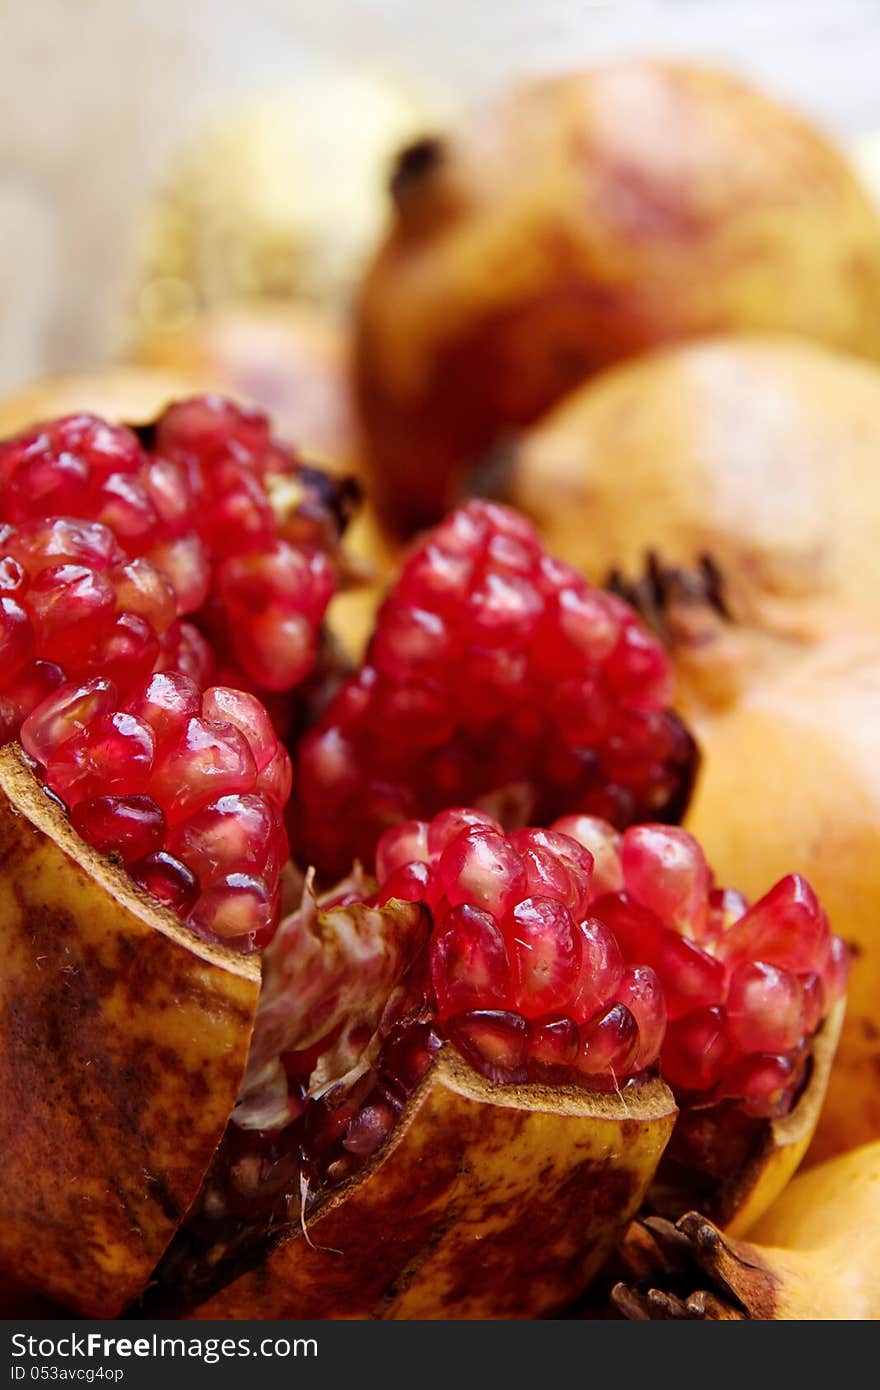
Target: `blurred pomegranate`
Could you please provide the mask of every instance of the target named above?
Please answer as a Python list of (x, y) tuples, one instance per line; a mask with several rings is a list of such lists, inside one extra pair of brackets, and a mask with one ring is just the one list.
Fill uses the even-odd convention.
[(345, 334), (329, 317), (304, 305), (282, 308), (232, 309), (194, 318), (179, 328), (145, 334), (134, 348), (133, 357), (142, 365), (207, 377), (217, 390), (252, 401), (271, 414), (282, 436), (296, 439), (304, 453), (323, 466), (350, 471), (355, 461), (354, 426), (348, 380), (348, 348)]
[(806, 622), (805, 602), (840, 601), (880, 614), (880, 554), (876, 542), (880, 520), (880, 373), (871, 365), (790, 338), (729, 337), (667, 349), (618, 368), (573, 394), (517, 443), (498, 486), (506, 498), (532, 517), (552, 550), (597, 579), (615, 567), (631, 573), (641, 567), (649, 550), (659, 553), (665, 565), (691, 567), (705, 554), (723, 574), (728, 602), (762, 607), (761, 627), (781, 617), (786, 628)]
[(360, 397), (381, 508), (403, 529), (436, 518), (477, 461), (513, 427), (528, 424), (594, 371), (656, 344), (713, 332), (753, 330), (801, 333), (837, 348), (880, 356), (880, 223), (840, 152), (801, 118), (733, 76), (680, 64), (629, 60), (593, 71), (521, 84), (478, 113), (451, 138), (420, 141), (403, 153), (392, 182), (396, 220), (361, 289), (357, 355)]

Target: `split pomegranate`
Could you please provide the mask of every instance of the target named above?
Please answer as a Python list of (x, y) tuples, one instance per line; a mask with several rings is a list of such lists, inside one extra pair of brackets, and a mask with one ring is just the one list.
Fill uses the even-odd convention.
[(344, 518), (344, 489), (303, 465), (273, 439), (265, 415), (208, 395), (171, 404), (153, 425), (137, 432), (87, 415), (70, 415), (31, 429), (0, 446), (0, 652), (0, 733), (5, 743), (18, 738), (48, 788), (63, 800), (80, 835), (104, 853), (117, 853), (136, 882), (205, 937), (249, 949), (264, 946), (279, 918), (279, 873), (289, 853), (282, 812), (290, 791), (290, 762), (262, 702), (249, 689), (267, 693), (279, 724), (287, 718), (277, 696), (303, 684), (315, 666), (324, 611), (336, 585), (335, 547)]
[[(328, 895), (318, 930), (318, 906), (307, 892), (301, 911), (285, 921), (264, 956), (264, 984), (245, 1081), (236, 1111), (190, 1225), (191, 1239), (245, 1244), (271, 1220), (296, 1219), (324, 1192), (350, 1177), (385, 1145), (439, 1050), (448, 1045), (492, 1084), (517, 1087), (535, 1083), (622, 1094), (653, 1070), (671, 1084), (682, 1107), (702, 1114), (723, 1100), (749, 1118), (785, 1114), (804, 1083), (812, 1036), (845, 987), (846, 955), (806, 882), (790, 875), (750, 908), (736, 892), (717, 888), (697, 841), (680, 828), (646, 824), (620, 832), (596, 817), (566, 816), (549, 829), (522, 829), (507, 835), (492, 817), (471, 807), (392, 826), (378, 842), (376, 890), (357, 874)], [(185, 1246), (175, 1252), (177, 1279), (192, 1252)]]
[(295, 853), (329, 880), (346, 872), (355, 856), (371, 863), (379, 836), (390, 824), (465, 803), (489, 806), (506, 825), (546, 824), (561, 813), (588, 812), (622, 825), (641, 819), (679, 819), (687, 803), (696, 761), (695, 744), (668, 707), (672, 689), (667, 657), (627, 604), (591, 588), (575, 570), (547, 555), (529, 522), (505, 507), (473, 500), (457, 510), (413, 549), (380, 613), (364, 667), (349, 680), (299, 747), (296, 793), (291, 820)]

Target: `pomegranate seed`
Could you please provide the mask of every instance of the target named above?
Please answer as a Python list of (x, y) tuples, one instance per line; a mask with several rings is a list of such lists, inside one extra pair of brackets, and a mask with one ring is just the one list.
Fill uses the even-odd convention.
[(666, 1002), (660, 980), (657, 975), (650, 967), (636, 966), (625, 971), (616, 992), (618, 1001), (626, 1007), (635, 1019), (639, 1034), (639, 1046), (633, 1064), (634, 1070), (642, 1070), (653, 1064), (658, 1058), (666, 1029), (667, 1017)]
[(497, 832), (477, 826), (462, 831), (449, 843), (439, 859), (437, 872), (445, 894), (451, 904), (470, 903), (483, 908), (499, 922), (524, 895), (526, 884), (525, 874), (518, 856), (504, 837)]
[(188, 865), (196, 874), (202, 886), (207, 887), (220, 877), (236, 871), (263, 876), (273, 882), (277, 881), (286, 853), (286, 839), (277, 809), (267, 797), (251, 793), (225, 795), (209, 803), (191, 817), (175, 826), (168, 839), (168, 850)]
[(442, 811), (431, 820), (428, 831), (428, 845), (431, 861), (436, 862), (450, 843), (457, 837), (460, 832), (471, 827), (482, 827), (500, 834), (502, 830), (500, 823), (484, 812), (471, 808), (453, 808)]
[(263, 878), (235, 871), (222, 877), (203, 892), (194, 905), (188, 917), (189, 924), (201, 935), (217, 939), (237, 942), (241, 946), (263, 945), (271, 933), (275, 907), (268, 887)]
[(250, 791), (255, 784), (256, 770), (249, 745), (240, 731), (231, 724), (209, 721), (199, 717), (191, 717), (177, 740), (169, 744), (156, 762), (150, 782), (150, 792), (161, 805), (171, 824), (184, 819), (220, 795)]
[(800, 983), (793, 974), (761, 961), (740, 964), (731, 972), (727, 1002), (727, 1029), (732, 1042), (743, 1052), (783, 1053), (797, 1046), (804, 1033), (803, 994)]
[(590, 852), (593, 860), (592, 897), (596, 898), (607, 893), (615, 893), (623, 889), (623, 876), (621, 864), (622, 836), (608, 823), (598, 818), (585, 815), (576, 815), (559, 818), (551, 828), (555, 831), (569, 836)]
[(731, 968), (743, 960), (758, 959), (796, 973), (822, 969), (826, 961), (830, 942), (828, 923), (811, 887), (800, 875), (792, 874), (782, 879), (741, 918), (717, 943), (717, 954)]
[(32, 659), (34, 648), (33, 633), (28, 615), (15, 599), (4, 595), (0, 600), (0, 682), (5, 688), (13, 680), (24, 664)]
[(413, 902), (428, 902), (432, 896), (432, 875), (428, 865), (416, 860), (393, 871), (384, 882), (376, 899), (378, 906), (383, 906), (394, 899)]
[(278, 743), (271, 721), (263, 704), (253, 695), (243, 691), (220, 687), (212, 687), (205, 691), (202, 700), (202, 716), (208, 721), (231, 724), (243, 734), (250, 748), (258, 775), (267, 767), (275, 754)]
[(46, 760), (47, 776), (52, 787), (72, 806), (80, 800), (102, 794), (139, 793), (145, 791), (150, 779), (155, 751), (155, 740), (151, 729), (132, 715), (119, 711), (93, 719), (87, 726), (63, 741)]
[(528, 889), (531, 896), (555, 898), (567, 906), (577, 921), (587, 915), (591, 895), (593, 868), (592, 855), (572, 838), (551, 830), (526, 829), (514, 832), (509, 840), (521, 857), (526, 872)]
[(590, 1076), (608, 1076), (618, 1084), (632, 1073), (640, 1045), (638, 1026), (632, 1013), (624, 1004), (616, 1003), (580, 1028), (580, 1047), (577, 1064), (580, 1070)]
[(710, 874), (702, 849), (692, 835), (677, 827), (641, 825), (629, 828), (623, 835), (621, 862), (625, 888), (628, 895), (652, 911), (665, 923), (700, 940), (705, 933)]
[(129, 871), (134, 881), (159, 902), (184, 918), (198, 895), (198, 882), (194, 874), (179, 860), (163, 850), (148, 855), (130, 866)]
[(720, 1007), (715, 1006), (695, 1011), (678, 1020), (669, 1023), (661, 1052), (662, 1073), (671, 1085), (686, 1091), (708, 1091), (718, 1082), (731, 1055), (731, 1047), (726, 1035), (724, 1013)]
[(563, 904), (548, 898), (527, 898), (518, 903), (506, 919), (504, 925), (513, 974), (513, 997), (516, 1010), (528, 1018), (533, 1018), (557, 1008), (565, 1008), (573, 998), (579, 981), (581, 961), (580, 941), (569, 912)]
[(570, 1009), (571, 1017), (579, 1023), (584, 1023), (614, 1000), (624, 972), (623, 958), (616, 938), (604, 923), (596, 919), (589, 919), (577, 925), (577, 933), (580, 949), (580, 969)]
[(127, 865), (161, 848), (165, 833), (165, 819), (160, 807), (150, 797), (142, 795), (122, 796), (104, 795), (79, 802), (73, 809), (71, 816), (72, 823), (81, 836), (104, 854), (118, 853)]
[(376, 1100), (363, 1106), (349, 1123), (342, 1141), (343, 1147), (352, 1153), (364, 1157), (372, 1155), (386, 1142), (394, 1127), (397, 1117), (397, 1113), (387, 1100)]
[(576, 1024), (568, 1017), (557, 1015), (535, 1020), (529, 1026), (527, 1050), (530, 1071), (539, 1079), (543, 1079), (549, 1074), (551, 1080), (561, 1069), (567, 1071), (575, 1066), (580, 1048), (580, 1035)]
[(27, 718), (21, 728), (20, 738), (23, 749), (40, 764), (47, 765), (58, 749), (76, 734), (82, 732), (94, 721), (114, 710), (117, 700), (117, 693), (113, 683), (98, 677), (82, 685), (65, 684), (41, 702)]
[(415, 861), (429, 863), (428, 828), (427, 823), (415, 821), (407, 821), (391, 827), (381, 838), (376, 848), (376, 875), (382, 882), (396, 870)]
[(803, 1068), (790, 1056), (756, 1055), (741, 1058), (732, 1065), (725, 1075), (721, 1089), (723, 1094), (739, 1101), (747, 1114), (763, 1117), (782, 1116), (790, 1109), (794, 1093), (802, 1078)]
[(200, 710), (201, 698), (197, 685), (184, 674), (163, 671), (151, 676), (143, 690), (132, 696), (127, 706), (131, 713), (150, 725), (160, 748), (171, 739), (180, 738), (190, 718)]
[(431, 949), (431, 975), (440, 1019), (474, 1009), (507, 1008), (511, 1001), (511, 973), (504, 937), (490, 914), (465, 903), (454, 908), (444, 918), (443, 929), (435, 934)]
[(445, 1026), (447, 1035), (465, 1059), (490, 1080), (500, 1083), (516, 1084), (526, 1080), (525, 1056), (528, 1039), (528, 1028), (525, 1020), (517, 1014), (501, 1010), (482, 1010), (463, 1013), (449, 1019)]
[(842, 997), (845, 993), (851, 962), (851, 952), (843, 940), (835, 935), (831, 941), (827, 960), (821, 973), (824, 995), (830, 1006)]

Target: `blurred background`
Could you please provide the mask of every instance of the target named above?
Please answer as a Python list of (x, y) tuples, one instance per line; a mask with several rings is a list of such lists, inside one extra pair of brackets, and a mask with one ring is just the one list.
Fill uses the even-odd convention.
[[(871, 0), (547, 0), (444, 1), (380, 0), (154, 0), (3, 0), (0, 75), (5, 117), (0, 128), (0, 295), (0, 391), (37, 376), (91, 367), (123, 354), (135, 328), (177, 324), (196, 308), (187, 259), (197, 253), (202, 281), (195, 296), (273, 290), (280, 296), (311, 294), (307, 276), (295, 283), (286, 266), (291, 236), (307, 239), (327, 215), (356, 204), (362, 211), (345, 233), (359, 252), (377, 235), (382, 204), (350, 196), (359, 178), (380, 184), (389, 147), (439, 123), (462, 100), (518, 72), (559, 69), (616, 55), (648, 52), (697, 57), (738, 70), (788, 100), (864, 154), (880, 118), (880, 2)], [(260, 266), (231, 264), (241, 253), (236, 217), (261, 224)], [(343, 192), (331, 153), (347, 140), (353, 152)], [(193, 252), (185, 219), (206, 225), (209, 242)], [(304, 184), (321, 209), (305, 208)]]

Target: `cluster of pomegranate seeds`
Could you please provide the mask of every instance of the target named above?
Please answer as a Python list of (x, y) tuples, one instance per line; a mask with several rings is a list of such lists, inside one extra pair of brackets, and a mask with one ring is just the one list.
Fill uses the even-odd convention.
[(381, 832), (393, 823), (461, 804), (491, 805), (506, 824), (546, 824), (565, 812), (584, 811), (623, 825), (639, 819), (678, 819), (687, 801), (695, 762), (693, 741), (668, 709), (671, 687), (668, 658), (625, 602), (590, 587), (574, 569), (546, 555), (532, 526), (516, 512), (491, 503), (472, 501), (456, 510), (412, 552), (380, 614), (365, 665), (340, 692), (298, 750), (297, 794), (291, 824), (295, 852), (329, 879), (347, 871), (354, 857), (370, 862)]
[(848, 957), (805, 879), (790, 874), (751, 907), (732, 890), (717, 889), (698, 841), (681, 828), (647, 824), (620, 832), (595, 817), (569, 815), (547, 830), (521, 830), (505, 836), (499, 824), (478, 811), (453, 809), (425, 822), (407, 822), (387, 830), (377, 847), (378, 903), (397, 898), (428, 903), (434, 916), (430, 966), (438, 1026), (468, 1060), (493, 1079), (511, 1081), (560, 1077), (567, 1068), (594, 1085), (621, 1082), (659, 1060), (661, 1073), (685, 1101), (734, 1100), (751, 1116), (786, 1114), (804, 1078), (810, 1038), (846, 986)]
[(642, 962), (626, 963), (613, 932), (590, 908), (597, 888), (604, 890), (603, 864), (595, 874), (593, 854), (563, 828), (521, 829), (506, 836), (497, 820), (477, 810), (459, 808), (438, 813), (430, 823), (410, 821), (390, 828), (377, 848), (378, 904), (397, 898), (428, 903), (433, 915), (430, 967), (437, 1026), (476, 1067), (493, 1080), (515, 1083), (531, 1080), (579, 1080), (594, 1088), (618, 1086), (657, 1061), (666, 1021), (665, 1001), (657, 974)]
[(220, 940), (244, 950), (266, 945), (278, 920), (280, 872), (288, 851), (282, 811), (290, 789), (290, 763), (264, 709), (252, 695), (219, 686), (202, 691), (184, 674), (163, 671), (149, 676), (123, 694), (106, 676), (61, 684), (26, 717), (19, 735), (22, 747), (38, 766), (43, 780), (67, 805), (76, 831), (102, 852), (118, 854), (134, 880), (209, 940)]
[(206, 936), (247, 949), (266, 943), (278, 918), (280, 869), (289, 851), (281, 813), (290, 791), (291, 765), (262, 704), (252, 695), (220, 687), (202, 689), (208, 666), (201, 637), (176, 617), (175, 595), (169, 581), (144, 557), (129, 558), (107, 525), (68, 517), (0, 528), (0, 739), (19, 739), (47, 786), (66, 803), (76, 830), (103, 853), (116, 852), (137, 882)]
[[(105, 524), (130, 558), (146, 557), (171, 586), (177, 616), (189, 615), (210, 638), (223, 680), (264, 692), (288, 691), (301, 684), (315, 665), (321, 620), (336, 586), (335, 551), (344, 521), (345, 489), (304, 465), (273, 439), (266, 416), (215, 395), (184, 400), (168, 407), (153, 426), (136, 431), (85, 415), (65, 417), (36, 427), (0, 446), (0, 483), (3, 519), (16, 525), (73, 517)], [(191, 652), (168, 664), (184, 670)], [(176, 634), (168, 638), (173, 657)]]

